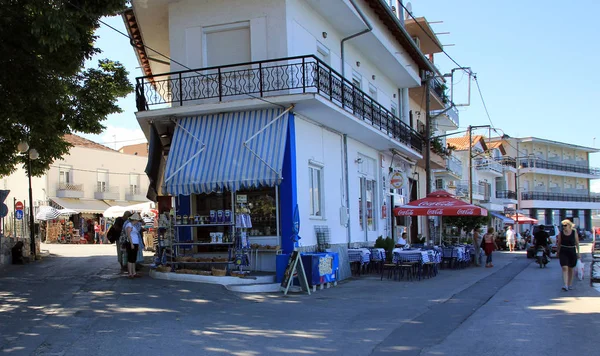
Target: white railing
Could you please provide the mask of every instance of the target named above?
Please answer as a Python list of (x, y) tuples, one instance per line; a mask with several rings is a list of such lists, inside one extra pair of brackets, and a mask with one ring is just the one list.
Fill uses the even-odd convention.
[(475, 161), (475, 165), (477, 170), (486, 171), (492, 171), (501, 174), (503, 173), (503, 169), (502, 165), (498, 162), (494, 160), (490, 159), (478, 159)]
[(57, 187), (57, 190), (61, 190), (74, 191), (83, 192), (83, 185), (81, 184), (61, 183), (59, 183)]
[(447, 170), (451, 172), (460, 177), (462, 176), (462, 161), (453, 155), (452, 155), (448, 157), (447, 156), (446, 163)]

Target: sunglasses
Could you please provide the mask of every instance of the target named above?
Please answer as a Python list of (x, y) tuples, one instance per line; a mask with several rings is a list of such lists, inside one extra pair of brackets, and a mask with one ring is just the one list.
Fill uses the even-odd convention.
[(569, 225), (564, 224), (566, 225), (562, 225), (563, 227), (567, 227)]

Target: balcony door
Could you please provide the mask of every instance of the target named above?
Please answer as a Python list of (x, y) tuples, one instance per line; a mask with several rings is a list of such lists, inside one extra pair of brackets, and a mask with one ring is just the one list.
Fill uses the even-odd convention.
[(97, 192), (105, 192), (107, 191), (108, 179), (108, 170), (101, 169), (97, 169)]

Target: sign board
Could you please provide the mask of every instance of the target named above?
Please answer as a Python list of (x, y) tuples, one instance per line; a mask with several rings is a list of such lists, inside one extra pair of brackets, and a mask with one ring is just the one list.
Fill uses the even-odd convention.
[(15, 209), (18, 210), (23, 210), (24, 206), (22, 202), (21, 201), (17, 201), (15, 205)]
[(236, 202), (240, 204), (243, 203), (247, 203), (247, 195), (236, 195)]
[(298, 251), (293, 251), (288, 262), (281, 284), (280, 288), (286, 296), (293, 281), (294, 277), (298, 278), (302, 289), (309, 295), (311, 294), (309, 286), (300, 254)]
[(23, 218), (23, 210), (16, 210), (15, 213), (15, 218), (18, 220), (22, 220)]
[(399, 189), (403, 188), (404, 184), (404, 177), (403, 173), (398, 171), (395, 171), (390, 174), (389, 178), (390, 184), (393, 189)]

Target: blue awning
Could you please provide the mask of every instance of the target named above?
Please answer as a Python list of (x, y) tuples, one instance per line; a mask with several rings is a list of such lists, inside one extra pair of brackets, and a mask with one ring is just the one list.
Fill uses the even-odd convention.
[(491, 212), (489, 213), (494, 217), (499, 219), (503, 221), (504, 224), (514, 224), (514, 220), (503, 215), (499, 213)]
[(288, 112), (280, 109), (270, 109), (266, 110), (224, 113), (182, 118), (178, 120), (174, 133), (165, 171), (165, 191), (173, 195), (183, 194), (183, 195), (207, 193), (221, 189), (234, 191), (243, 188), (263, 186), (274, 186), (280, 183), (287, 132)]

